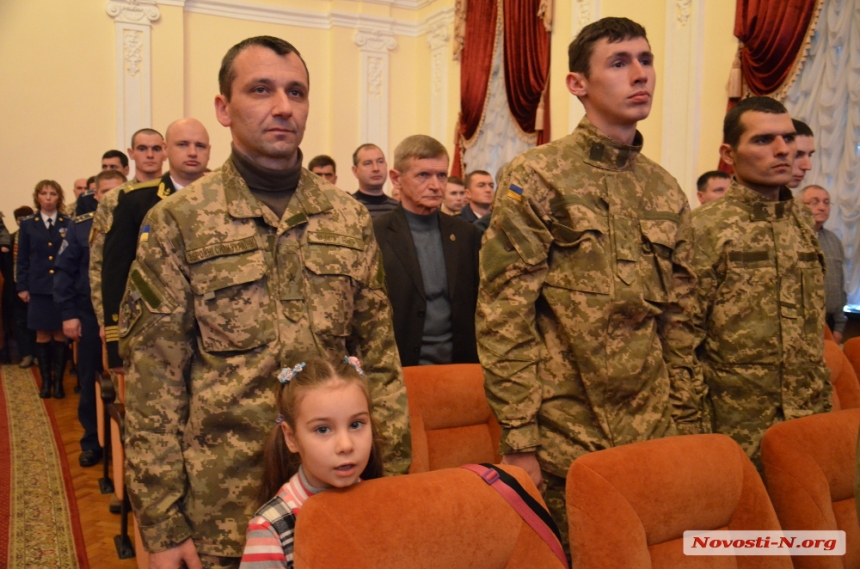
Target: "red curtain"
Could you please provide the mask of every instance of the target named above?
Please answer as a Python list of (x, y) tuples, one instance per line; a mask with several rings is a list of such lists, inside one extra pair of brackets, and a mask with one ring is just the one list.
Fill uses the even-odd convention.
[(492, 64), (492, 58), (495, 39), (497, 16), (497, 0), (469, 0), (467, 4), (467, 13), (463, 46), (461, 54), (461, 85), (460, 92), (461, 106), (454, 160), (451, 171), (452, 175), (462, 176), (461, 151), (461, 141), (475, 136), (483, 115)]
[(538, 16), (541, 0), (504, 0), (504, 32), (505, 44), (504, 61), (506, 90), (509, 107), (514, 118), (522, 130), (529, 134), (537, 132), (537, 145), (544, 144), (550, 140), (549, 123), (549, 91), (548, 87), (550, 58), (550, 35), (545, 26), (543, 18)]
[(814, 0), (737, 0), (735, 35), (743, 44), (741, 52), (741, 65), (744, 82), (753, 93), (759, 95), (766, 95), (777, 91), (788, 78), (800, 50), (804, 43), (808, 29), (818, 8), (818, 2)]
[[(737, 0), (734, 35), (741, 41), (740, 61), (742, 84), (736, 84), (741, 93), (745, 85), (754, 95), (770, 95), (779, 90), (789, 78), (817, 11), (820, 7), (820, 0)], [(733, 172), (731, 167), (720, 160), (718, 168), (729, 173)], [(730, 93), (727, 111), (739, 100)]]

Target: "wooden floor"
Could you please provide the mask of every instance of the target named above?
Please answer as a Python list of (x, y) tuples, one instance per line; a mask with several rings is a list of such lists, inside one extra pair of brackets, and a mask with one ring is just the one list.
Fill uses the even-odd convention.
[(102, 475), (103, 463), (87, 468), (81, 467), (77, 461), (81, 452), (79, 442), (83, 432), (77, 417), (78, 395), (74, 394), (72, 389), (76, 380), (75, 376), (67, 374), (64, 383), (67, 395), (63, 400), (49, 399), (49, 405), (55, 416), (60, 429), (72, 476), (89, 563), (91, 569), (111, 568), (122, 569), (133, 569), (137, 567), (135, 559), (120, 560), (117, 556), (113, 538), (119, 534), (120, 515), (111, 514), (108, 510), (110, 495), (102, 495), (99, 490), (98, 480)]

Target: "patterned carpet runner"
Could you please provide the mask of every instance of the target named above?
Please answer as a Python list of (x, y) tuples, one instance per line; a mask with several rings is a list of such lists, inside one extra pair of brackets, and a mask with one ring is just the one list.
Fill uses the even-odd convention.
[(88, 569), (88, 565), (73, 488), (66, 457), (55, 419), (38, 395), (38, 384), (31, 369), (21, 369), (16, 366), (1, 366), (0, 371), (0, 566), (12, 569), (36, 568), (61, 569)]

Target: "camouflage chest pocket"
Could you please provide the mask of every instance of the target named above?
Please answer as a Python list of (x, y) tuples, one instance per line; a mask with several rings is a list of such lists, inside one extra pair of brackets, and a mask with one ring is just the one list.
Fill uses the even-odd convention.
[(354, 308), (357, 283), (362, 279), (364, 258), (363, 254), (364, 244), (361, 239), (353, 236), (309, 232), (306, 246), (303, 250), (306, 277), (305, 281), (308, 311), (312, 329), (315, 333), (334, 336), (349, 336)]
[(549, 265), (550, 269), (545, 282), (549, 285), (570, 290), (602, 294), (609, 294), (611, 290), (611, 279), (609, 247), (609, 221), (607, 216), (583, 207), (572, 208), (570, 217), (552, 224), (553, 246), (550, 251)]
[(195, 316), (199, 327), (202, 344), (207, 352), (246, 351), (269, 343), (276, 339), (272, 314), (272, 302), (267, 287), (267, 270), (263, 250), (254, 250), (238, 254), (214, 257), (189, 266), (191, 288), (194, 295)]
[(824, 274), (820, 257), (814, 249), (798, 251), (798, 267), (800, 274), (800, 294), (798, 300), (801, 307), (804, 321), (804, 332), (814, 337), (818, 336), (823, 325), (823, 315), (826, 309), (824, 294)]
[(648, 220), (642, 219), (640, 223), (641, 237), (641, 252), (639, 268), (643, 286), (643, 297), (647, 300), (659, 303), (672, 301), (672, 286), (673, 270), (672, 257), (676, 243), (677, 224), (670, 220)]

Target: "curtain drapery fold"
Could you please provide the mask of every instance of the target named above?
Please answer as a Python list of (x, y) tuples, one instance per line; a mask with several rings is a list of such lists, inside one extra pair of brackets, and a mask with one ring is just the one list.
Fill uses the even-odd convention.
[(488, 90), (495, 42), (498, 11), (497, 0), (468, 0), (462, 50), (460, 54), (461, 66), (461, 107), (457, 130), (457, 143), (451, 171), (452, 175), (462, 175), (462, 166), (461, 157), (463, 140), (469, 140), (476, 135), (482, 119)]
[(550, 34), (544, 17), (547, 9), (546, 0), (504, 0), (504, 58), (507, 100), (511, 113), (519, 127), (527, 134), (537, 133), (537, 145), (549, 142), (549, 98)]

